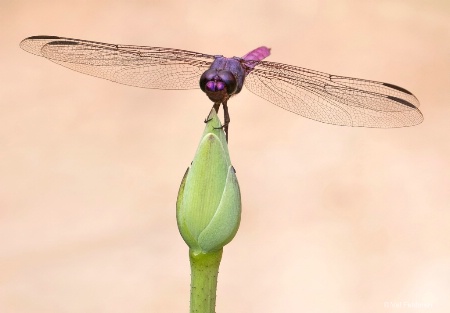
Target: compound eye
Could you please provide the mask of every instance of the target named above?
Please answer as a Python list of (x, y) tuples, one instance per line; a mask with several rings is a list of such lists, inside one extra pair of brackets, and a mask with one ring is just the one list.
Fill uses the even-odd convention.
[(220, 80), (224, 82), (226, 86), (228, 96), (229, 95), (233, 95), (237, 88), (237, 84), (235, 76), (229, 71), (223, 70), (218, 73)]
[(200, 88), (202, 89), (205, 93), (208, 86), (207, 85), (208, 82), (213, 81), (217, 78), (217, 71), (213, 69), (209, 69), (203, 73), (200, 79)]

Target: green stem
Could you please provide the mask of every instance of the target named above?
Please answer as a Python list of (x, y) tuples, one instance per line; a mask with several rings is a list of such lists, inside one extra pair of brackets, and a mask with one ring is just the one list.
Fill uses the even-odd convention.
[(206, 253), (198, 253), (190, 249), (191, 279), (190, 311), (190, 313), (215, 313), (216, 294), (218, 270), (222, 256), (223, 249), (218, 250), (218, 251)]

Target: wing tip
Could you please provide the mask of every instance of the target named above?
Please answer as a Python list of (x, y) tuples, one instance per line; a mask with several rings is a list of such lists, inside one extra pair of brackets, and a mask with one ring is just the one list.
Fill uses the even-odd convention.
[(404, 99), (393, 96), (387, 96), (387, 98), (401, 104), (405, 105), (414, 109), (418, 109), (415, 105), (408, 101)]
[(410, 95), (414, 95), (412, 93), (404, 88), (393, 84), (387, 83), (382, 83), (384, 86), (400, 91)]
[(24, 51), (40, 56), (42, 56), (41, 49), (44, 45), (51, 41), (60, 39), (62, 38), (57, 36), (41, 35), (37, 35), (35, 36), (31, 36), (26, 38), (21, 41), (19, 45)]

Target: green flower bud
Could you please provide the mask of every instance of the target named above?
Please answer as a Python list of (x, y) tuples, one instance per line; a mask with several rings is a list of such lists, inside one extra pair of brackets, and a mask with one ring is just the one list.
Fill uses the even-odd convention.
[(207, 123), (194, 159), (183, 178), (177, 198), (177, 221), (180, 234), (191, 250), (204, 253), (219, 250), (233, 239), (239, 227), (241, 211), (241, 202), (240, 191), (234, 168), (231, 164), (226, 139), (219, 120), (214, 109), (210, 113), (211, 120)]

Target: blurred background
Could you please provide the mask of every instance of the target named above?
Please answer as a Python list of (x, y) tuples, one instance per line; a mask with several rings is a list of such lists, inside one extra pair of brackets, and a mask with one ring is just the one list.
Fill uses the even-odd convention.
[(305, 119), (281, 109), (246, 90), (230, 101), (230, 154), (239, 179), (243, 201), (242, 225), (234, 241), (225, 247), (218, 283), (217, 312), (450, 312), (450, 139), (450, 1), (272, 1), (135, 1), (1, 1), (0, 158), (0, 313), (46, 312), (188, 312), (190, 274), (187, 248), (178, 233), (175, 217), (175, 203), (179, 184), (195, 153), (211, 103), (201, 91), (164, 91), (133, 88), (77, 73), (20, 50), (19, 41), (31, 35), (55, 35), (113, 43), (169, 47), (228, 56), (241, 56), (262, 44), (272, 48), (270, 60), (335, 74), (394, 83), (413, 92), (420, 101), (425, 121), (416, 127), (397, 129), (369, 129), (332, 126)]

